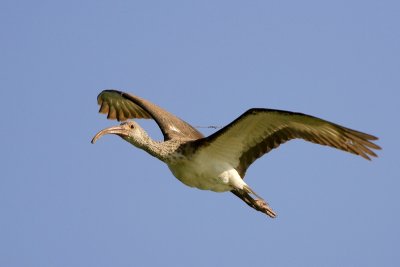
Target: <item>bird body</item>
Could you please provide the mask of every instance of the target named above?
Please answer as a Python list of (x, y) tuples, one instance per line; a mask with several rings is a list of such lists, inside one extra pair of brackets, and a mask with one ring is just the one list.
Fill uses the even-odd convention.
[(217, 192), (223, 192), (230, 191), (236, 188), (242, 189), (246, 184), (235, 169), (228, 163), (213, 157), (208, 156), (203, 153), (198, 154), (189, 159), (183, 158), (172, 163), (167, 164), (172, 173), (183, 183), (188, 186), (204, 190), (209, 190)]
[[(277, 216), (266, 202), (253, 191), (243, 180), (248, 167), (261, 156), (289, 140), (298, 138), (321, 145), (326, 145), (361, 156), (366, 159), (377, 156), (372, 150), (381, 148), (370, 140), (378, 140), (371, 135), (357, 131), (305, 114), (287, 111), (255, 108), (248, 110), (229, 124), (210, 136), (206, 137), (189, 124), (154, 104), (137, 96), (114, 90), (105, 90), (99, 94), (98, 99), (101, 113), (107, 114), (109, 119), (116, 119), (124, 122), (117, 126), (107, 128), (101, 131), (92, 139), (92, 144), (104, 134), (114, 134), (118, 135), (128, 142), (166, 163), (174, 176), (187, 186), (218, 192), (230, 191), (244, 201), (247, 205), (272, 217)], [(160, 128), (164, 136), (164, 141), (156, 141), (150, 138), (143, 128), (134, 121), (126, 121), (131, 118), (154, 119)]]

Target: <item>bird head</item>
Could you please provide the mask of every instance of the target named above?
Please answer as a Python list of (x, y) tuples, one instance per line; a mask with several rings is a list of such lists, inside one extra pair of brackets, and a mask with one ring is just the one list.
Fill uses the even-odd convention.
[(97, 133), (93, 138), (91, 142), (93, 144), (100, 138), (104, 135), (109, 134), (115, 134), (119, 136), (125, 140), (131, 143), (136, 146), (141, 147), (145, 138), (148, 136), (141, 126), (134, 121), (126, 121), (128, 122), (124, 122), (117, 126), (113, 126), (102, 130)]

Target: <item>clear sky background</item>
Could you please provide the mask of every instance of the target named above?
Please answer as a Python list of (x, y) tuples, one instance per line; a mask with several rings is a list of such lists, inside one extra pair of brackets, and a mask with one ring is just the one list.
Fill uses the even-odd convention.
[[(399, 148), (400, 54), (400, 1), (149, 1), (25, 1), (1, 0), (0, 5), (0, 97), (1, 101), (0, 162), (0, 266), (14, 267), (21, 266), (277, 266), (400, 266), (400, 164), (397, 152)], [(248, 171), (246, 180), (278, 213), (277, 219), (271, 219), (247, 206), (230, 193), (216, 193), (188, 188), (175, 179), (164, 164), (115, 136), (106, 136), (94, 145), (90, 144), (91, 137), (99, 130), (118, 123), (98, 113), (96, 97), (105, 88), (114, 88), (133, 93), (156, 103), (194, 125), (226, 125), (250, 107), (278, 108), (310, 114), (380, 137), (378, 144), (384, 148), (372, 162), (347, 153), (301, 141), (291, 141), (258, 160)], [(161, 134), (153, 122), (140, 121), (154, 138), (161, 139)], [(207, 135), (213, 131), (201, 129)]]

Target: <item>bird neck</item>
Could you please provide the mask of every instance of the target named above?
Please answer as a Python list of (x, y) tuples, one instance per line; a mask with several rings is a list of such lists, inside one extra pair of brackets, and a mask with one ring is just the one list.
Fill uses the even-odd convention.
[(130, 138), (125, 140), (127, 141), (133, 145), (145, 151), (151, 155), (165, 162), (166, 162), (169, 153), (172, 148), (170, 150), (168, 144), (167, 146), (167, 142), (162, 142), (153, 140), (153, 139), (146, 134), (145, 134), (139, 139), (132, 139)]
[(148, 142), (146, 146), (141, 148), (147, 152), (151, 155), (165, 162), (167, 158), (167, 151), (165, 151), (165, 146), (162, 145), (166, 142), (156, 141), (154, 140), (149, 137), (148, 138)]

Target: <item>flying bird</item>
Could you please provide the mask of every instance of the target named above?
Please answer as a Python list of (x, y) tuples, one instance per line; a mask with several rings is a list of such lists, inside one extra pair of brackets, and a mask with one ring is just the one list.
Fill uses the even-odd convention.
[[(174, 176), (187, 186), (218, 192), (231, 192), (251, 207), (273, 218), (277, 215), (265, 200), (258, 195), (243, 179), (249, 166), (257, 159), (286, 142), (293, 139), (303, 139), (310, 142), (335, 148), (360, 156), (368, 160), (372, 157), (378, 157), (373, 151), (381, 148), (371, 141), (379, 139), (372, 135), (347, 128), (316, 117), (300, 113), (280, 110), (260, 108), (253, 108), (248, 110), (236, 119), (221, 129), (207, 137), (203, 136), (197, 129), (179, 118), (149, 101), (134, 95), (115, 90), (103, 90), (97, 98), (101, 113), (107, 114), (107, 118), (123, 121), (120, 125), (103, 129), (94, 136), (91, 142), (94, 143), (105, 134), (115, 134), (137, 147), (144, 150), (153, 156), (166, 163)], [(164, 137), (164, 141), (154, 141), (137, 122), (127, 119), (153, 119), (159, 127)]]

